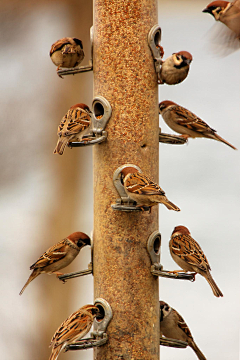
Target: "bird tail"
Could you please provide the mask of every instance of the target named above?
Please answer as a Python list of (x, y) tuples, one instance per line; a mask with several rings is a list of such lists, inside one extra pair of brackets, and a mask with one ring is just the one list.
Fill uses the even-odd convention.
[(193, 349), (197, 356), (199, 360), (207, 360), (203, 353), (201, 351), (198, 347), (194, 341), (190, 341), (192, 342), (189, 342), (189, 346)]
[(216, 297), (223, 297), (223, 295), (221, 291), (216, 284), (211, 275), (209, 271), (205, 277), (212, 289), (213, 293)]
[(179, 208), (174, 204), (167, 199), (165, 201), (161, 201), (169, 210), (180, 211), (180, 208)]
[(61, 138), (63, 139), (59, 139), (56, 147), (53, 153), (56, 154), (62, 155), (68, 142), (69, 142), (69, 138)]
[(51, 356), (50, 354), (49, 360), (57, 360), (57, 359), (59, 355), (61, 350), (62, 350), (63, 346), (59, 346), (57, 347), (52, 349)]
[(213, 138), (216, 140), (224, 143), (230, 147), (235, 150), (236, 150), (238, 149), (224, 139), (217, 134), (215, 132)]
[(35, 270), (33, 270), (33, 271), (29, 277), (26, 283), (20, 292), (19, 295), (23, 295), (22, 294), (27, 286), (28, 286), (30, 282), (36, 278), (40, 273), (39, 271)]

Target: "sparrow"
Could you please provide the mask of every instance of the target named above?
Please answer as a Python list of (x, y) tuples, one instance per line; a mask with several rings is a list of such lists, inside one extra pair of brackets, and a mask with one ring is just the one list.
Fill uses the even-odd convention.
[(160, 336), (164, 335), (165, 337), (182, 341), (187, 342), (189, 346), (193, 349), (197, 356), (199, 360), (206, 360), (206, 358), (195, 343), (190, 330), (184, 320), (176, 310), (172, 308), (164, 301), (160, 301)]
[(138, 203), (137, 207), (142, 207), (146, 206), (150, 207), (150, 211), (152, 206), (156, 205), (159, 203), (163, 203), (169, 210), (180, 211), (178, 207), (167, 199), (165, 192), (161, 188), (161, 187), (152, 181), (146, 176), (139, 172), (136, 168), (130, 167), (125, 167), (121, 172), (123, 179), (123, 184), (126, 192), (130, 199), (134, 200)]
[(89, 332), (92, 325), (95, 317), (101, 314), (97, 306), (91, 305), (85, 305), (75, 312), (68, 317), (60, 326), (56, 331), (51, 340), (49, 347), (52, 347), (52, 352), (48, 360), (55, 360), (58, 358), (60, 351), (67, 346), (75, 343), (82, 338)]
[(91, 113), (92, 113), (87, 105), (82, 103), (80, 103), (70, 107), (70, 108), (62, 119), (59, 126), (58, 125), (58, 130), (57, 134), (59, 138), (55, 149), (54, 154), (62, 155), (64, 151), (67, 144), (72, 141), (81, 141), (84, 135), (89, 131), (89, 127), (91, 122)]
[(74, 232), (67, 237), (62, 240), (48, 249), (32, 266), (31, 264), (30, 270), (33, 270), (26, 283), (18, 295), (21, 295), (30, 282), (36, 278), (39, 275), (43, 273), (51, 274), (55, 274), (58, 276), (63, 274), (59, 270), (69, 265), (76, 257), (79, 253), (82, 248), (87, 245), (91, 245), (89, 236), (84, 233), (80, 232)]
[(204, 13), (208, 13), (212, 15), (215, 19), (217, 21), (219, 21), (226, 25), (233, 33), (235, 37), (237, 37), (240, 41), (240, 0), (236, 0), (232, 2), (224, 1), (214, 1), (207, 5), (207, 6), (203, 11)]
[[(210, 273), (211, 268), (206, 257), (198, 243), (192, 238), (190, 233), (188, 229), (184, 226), (178, 226), (174, 228), (169, 244), (170, 252), (173, 259), (185, 272), (191, 271), (192, 272), (198, 273), (204, 277), (208, 282), (212, 289), (213, 293), (216, 297), (222, 297), (223, 295), (219, 288), (217, 286)], [(177, 270), (173, 272), (178, 272)]]
[(183, 135), (183, 137), (187, 139), (189, 137), (194, 138), (198, 137), (202, 137), (216, 140), (224, 143), (232, 148), (236, 150), (236, 148), (218, 135), (215, 130), (189, 110), (169, 100), (166, 100), (159, 103), (159, 112), (162, 116), (167, 125), (173, 130)]
[[(76, 38), (66, 37), (57, 41), (51, 46), (50, 53), (50, 57), (52, 61), (57, 67), (57, 71), (58, 71), (60, 67), (69, 68), (75, 67), (81, 63), (84, 57), (84, 53), (83, 48), (82, 41)], [(63, 76), (58, 75), (61, 77)]]
[(161, 67), (159, 77), (160, 75), (159, 83), (161, 84), (165, 83), (169, 85), (175, 85), (180, 83), (187, 77), (192, 60), (192, 56), (189, 52), (185, 51), (181, 51), (177, 53), (174, 53), (164, 61), (162, 61), (162, 65)]

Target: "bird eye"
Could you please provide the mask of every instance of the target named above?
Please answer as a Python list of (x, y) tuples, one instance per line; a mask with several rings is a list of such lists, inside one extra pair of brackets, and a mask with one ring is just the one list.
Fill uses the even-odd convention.
[(78, 240), (77, 245), (79, 247), (83, 246), (82, 245), (82, 241), (80, 240)]

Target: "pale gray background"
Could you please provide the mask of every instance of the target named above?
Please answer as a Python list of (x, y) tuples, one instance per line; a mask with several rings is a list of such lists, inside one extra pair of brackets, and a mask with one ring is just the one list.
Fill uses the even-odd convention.
[[(63, 285), (53, 277), (43, 275), (29, 285), (21, 298), (18, 294), (30, 273), (28, 268), (44, 250), (73, 231), (84, 231), (90, 235), (92, 228), (92, 182), (91, 149), (67, 150), (63, 157), (54, 156), (52, 152), (56, 143), (56, 132), (59, 121), (70, 106), (78, 102), (92, 103), (92, 73), (62, 79), (57, 78), (55, 67), (47, 56), (52, 43), (63, 36), (77, 36), (82, 39), (86, 50), (85, 64), (89, 57), (89, 29), (91, 25), (91, 6), (84, 2), (57, 2), (32, 4), (28, 2), (13, 1), (2, 6), (0, 27), (1, 39), (0, 82), (2, 123), (1, 130), (1, 256), (1, 328), (0, 339), (1, 357), (5, 360), (47, 359), (50, 353), (48, 346), (51, 336), (63, 320), (80, 306), (93, 301), (93, 287), (91, 275)], [(182, 224), (189, 228), (194, 238), (199, 242), (210, 262), (213, 276), (225, 297), (220, 299), (214, 297), (206, 280), (197, 275), (196, 283), (160, 279), (160, 297), (177, 309), (187, 322), (197, 343), (208, 359), (237, 360), (239, 356), (239, 241), (237, 236), (239, 229), (239, 151), (235, 151), (221, 143), (205, 139), (189, 140), (188, 146), (171, 146), (160, 144), (160, 184), (171, 200), (183, 209), (180, 213), (167, 211), (164, 206), (159, 206), (160, 228), (162, 236), (162, 263), (166, 269), (178, 269), (169, 254), (168, 242), (174, 226)], [(239, 80), (240, 76), (239, 51), (225, 58), (215, 56), (209, 51), (207, 33), (214, 23), (213, 17), (200, 11), (207, 5), (205, 1), (173, 1), (159, 1), (159, 24), (162, 29), (162, 42), (166, 57), (179, 50), (186, 50), (192, 53), (193, 59), (189, 76), (185, 82), (176, 86), (160, 86), (160, 100), (170, 99), (191, 110), (216, 129), (220, 135), (239, 148)], [(191, 349), (181, 350), (161, 347), (161, 360), (179, 359), (190, 360), (196, 357)], [(66, 271), (86, 268), (91, 253), (87, 247)], [(60, 359), (92, 359), (92, 350), (75, 353), (60, 354)], [(163, 132), (171, 132), (160, 117), (159, 121)], [(78, 15), (78, 32), (71, 24)], [(76, 3), (81, 7), (76, 10)]]

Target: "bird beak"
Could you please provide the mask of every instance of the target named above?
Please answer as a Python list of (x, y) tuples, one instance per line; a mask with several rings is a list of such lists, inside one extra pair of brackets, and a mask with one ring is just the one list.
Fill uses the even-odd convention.
[(204, 8), (206, 9), (202, 10), (203, 13), (211, 13), (211, 12), (208, 8)]

